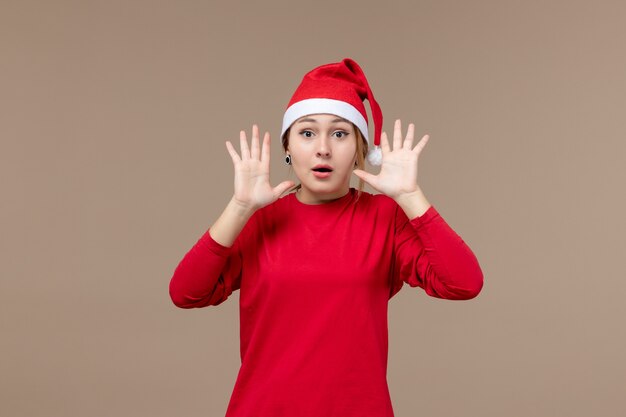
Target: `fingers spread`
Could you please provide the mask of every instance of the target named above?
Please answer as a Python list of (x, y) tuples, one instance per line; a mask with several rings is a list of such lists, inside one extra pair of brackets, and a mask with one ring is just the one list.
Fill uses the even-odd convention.
[(382, 132), (381, 135), (381, 141), (380, 139), (381, 149), (382, 153), (384, 154), (390, 151), (390, 148), (388, 138), (386, 132)]
[(258, 128), (256, 134), (257, 135), (253, 134), (253, 135), (251, 143), (251, 158), (255, 160), (259, 160), (260, 156), (260, 145), (259, 141)]
[(296, 184), (292, 181), (284, 181), (272, 189), (273, 190), (276, 197), (278, 197), (283, 193), (289, 188), (295, 185)]
[(267, 169), (269, 170), (270, 160), (270, 136), (269, 132), (266, 132), (264, 136), (262, 148), (261, 157), (262, 166)]
[(242, 160), (245, 160), (250, 159), (250, 153), (247, 142), (246, 134), (244, 130), (243, 130), (241, 131), (240, 132), (240, 140), (241, 156)]
[(422, 137), (422, 138), (418, 143), (412, 151), (419, 155), (421, 151), (425, 146), (429, 139), (429, 135), (427, 134)]
[(396, 150), (401, 148), (402, 144), (401, 123), (400, 119), (396, 119), (394, 126), (393, 146), (393, 150)]
[(230, 141), (226, 141), (226, 146), (229, 153), (234, 164), (236, 164), (241, 161), (241, 159), (235, 150), (233, 146)]
[(362, 179), (368, 183), (373, 186), (373, 182), (375, 181), (376, 176), (373, 175), (363, 170), (357, 169), (356, 169), (352, 171), (354, 175)]
[(410, 123), (408, 127), (407, 135), (404, 141), (404, 148), (408, 150), (411, 150), (413, 144), (414, 136), (414, 124)]

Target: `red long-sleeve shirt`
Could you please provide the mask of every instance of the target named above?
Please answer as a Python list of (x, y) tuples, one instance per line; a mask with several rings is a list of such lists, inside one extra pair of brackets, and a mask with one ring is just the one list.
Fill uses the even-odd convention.
[(214, 241), (207, 230), (175, 268), (169, 287), (171, 299), (180, 308), (215, 306), (225, 301), (234, 290), (240, 289), (240, 343), (241, 365), (225, 417), (280, 416), (321, 417), (393, 417), (393, 410), (386, 378), (388, 349), (387, 309), (389, 300), (406, 282), (411, 287), (421, 287), (429, 296), (454, 300), (470, 299), (478, 295), (483, 285), (482, 271), (473, 252), (432, 206), (422, 215), (410, 221), (397, 203), (383, 194), (373, 195), (366, 192), (355, 202), (356, 190), (351, 189), (347, 195), (330, 203), (309, 206), (290, 194), (255, 212), (230, 248)]

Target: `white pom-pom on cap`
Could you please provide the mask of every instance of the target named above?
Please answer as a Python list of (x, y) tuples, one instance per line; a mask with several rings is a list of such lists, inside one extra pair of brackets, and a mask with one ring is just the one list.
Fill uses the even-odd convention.
[(369, 150), (368, 152), (367, 159), (370, 164), (374, 166), (380, 166), (382, 163), (382, 151), (380, 147), (379, 146), (375, 146), (374, 148)]

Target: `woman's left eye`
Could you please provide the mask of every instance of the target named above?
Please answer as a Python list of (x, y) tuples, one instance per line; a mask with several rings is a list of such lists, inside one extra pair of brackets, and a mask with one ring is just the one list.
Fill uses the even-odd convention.
[(348, 133), (343, 131), (338, 131), (334, 133), (339, 135), (338, 138), (342, 138), (346, 136), (347, 136)]

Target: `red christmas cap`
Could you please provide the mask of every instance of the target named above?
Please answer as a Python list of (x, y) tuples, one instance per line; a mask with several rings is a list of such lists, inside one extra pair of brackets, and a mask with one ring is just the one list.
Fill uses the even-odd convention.
[(374, 141), (375, 149), (371, 149), (368, 155), (368, 161), (373, 165), (380, 165), (381, 160), (380, 143), (380, 137), (383, 119), (380, 107), (374, 97), (364, 73), (358, 64), (350, 58), (345, 58), (341, 62), (322, 65), (305, 74), (300, 84), (294, 93), (288, 105), (283, 118), (281, 137), (290, 126), (299, 118), (306, 115), (322, 113), (334, 114), (350, 121), (357, 126), (366, 140), (371, 144), (368, 133), (368, 118), (364, 103), (365, 98), (369, 101), (374, 124)]

